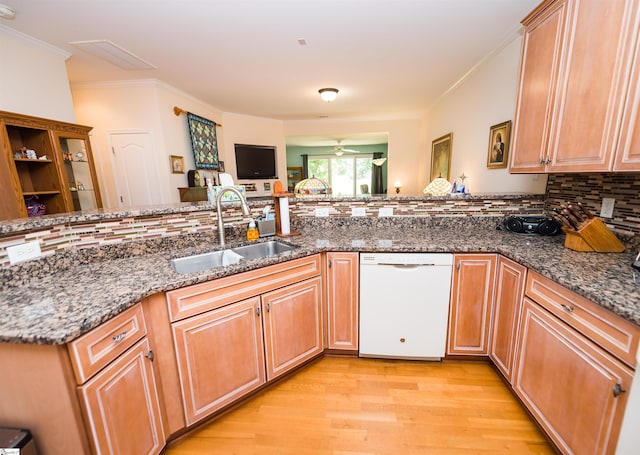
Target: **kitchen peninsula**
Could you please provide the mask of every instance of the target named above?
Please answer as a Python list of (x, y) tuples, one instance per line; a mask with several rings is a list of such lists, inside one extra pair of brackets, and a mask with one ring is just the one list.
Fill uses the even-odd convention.
[[(207, 204), (185, 204), (132, 211), (97, 212), (3, 223), (0, 227), (2, 239), (41, 236), (45, 245), (54, 230), (58, 247), (39, 260), (2, 268), (3, 278), (0, 293), (0, 309), (4, 316), (0, 324), (0, 359), (16, 365), (31, 351), (39, 351), (51, 369), (51, 356), (42, 353), (52, 351), (64, 366), (73, 363), (75, 370), (67, 366), (59, 374), (70, 382), (68, 395), (73, 398), (76, 384), (81, 398), (70, 406), (51, 398), (52, 410), (81, 425), (76, 435), (66, 438), (76, 451), (88, 451), (102, 440), (87, 442), (82, 426), (87, 424), (87, 432), (92, 435), (101, 424), (80, 415), (92, 415), (87, 409), (92, 400), (88, 391), (96, 372), (83, 372), (82, 361), (69, 361), (74, 345), (126, 315), (127, 333), (141, 332), (121, 355), (128, 355), (138, 348), (142, 362), (153, 351), (157, 361), (166, 366), (167, 354), (174, 353), (168, 323), (162, 325), (163, 317), (177, 327), (182, 320), (169, 315), (160, 316), (168, 311), (165, 294), (227, 280), (232, 285), (234, 278), (269, 270), (279, 271), (294, 264), (325, 264), (325, 255), (336, 253), (386, 252), (448, 252), (456, 254), (489, 254), (512, 261), (524, 267), (541, 280), (547, 279), (606, 310), (612, 320), (634, 333), (640, 325), (640, 292), (630, 268), (632, 252), (610, 254), (580, 253), (563, 248), (563, 237), (524, 236), (496, 229), (506, 213), (540, 213), (543, 208), (543, 196), (521, 194), (432, 198), (422, 197), (349, 199), (331, 198), (291, 200), (292, 225), (303, 234), (283, 241), (297, 246), (290, 255), (247, 261), (221, 268), (188, 274), (177, 274), (171, 267), (169, 259), (218, 249), (215, 227), (215, 211)], [(157, 379), (154, 384), (159, 397), (156, 422), (168, 417), (168, 424), (158, 424), (163, 430), (156, 443), (162, 448), (165, 440), (185, 429), (181, 398), (171, 396), (181, 382), (168, 368), (154, 367), (148, 373), (148, 377)], [(225, 218), (234, 220), (235, 227), (228, 229), (228, 243), (240, 243), (245, 229), (238, 205), (225, 207)], [(35, 429), (35, 438), (47, 439), (49, 434), (24, 415), (14, 423)], [(328, 280), (325, 265), (312, 265), (308, 280)], [(378, 206), (393, 206), (396, 217), (381, 218), (376, 216)], [(318, 206), (329, 206), (333, 216), (318, 219), (312, 215)], [(352, 206), (365, 206), (368, 216), (359, 218), (348, 217)], [(17, 373), (18, 383), (38, 384), (27, 370)], [(259, 213), (268, 201), (252, 201), (250, 206), (252, 213)], [(16, 382), (8, 382), (0, 390), (15, 390)], [(8, 410), (2, 409), (1, 421), (9, 422)], [(635, 353), (637, 336), (628, 348)], [(321, 343), (317, 356), (327, 347)], [(120, 231), (127, 234), (114, 241)], [(328, 321), (321, 321), (325, 331)]]

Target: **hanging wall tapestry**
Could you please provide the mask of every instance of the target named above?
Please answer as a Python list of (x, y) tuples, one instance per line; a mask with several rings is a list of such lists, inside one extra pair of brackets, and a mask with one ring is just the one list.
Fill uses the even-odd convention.
[(187, 113), (188, 122), (191, 138), (192, 148), (195, 160), (195, 167), (198, 169), (208, 169), (219, 170), (218, 152), (216, 130), (216, 123), (207, 119), (203, 118), (191, 113)]

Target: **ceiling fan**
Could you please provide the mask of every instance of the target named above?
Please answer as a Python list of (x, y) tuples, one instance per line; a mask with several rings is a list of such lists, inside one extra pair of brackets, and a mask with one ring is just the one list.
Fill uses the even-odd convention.
[(360, 153), (360, 151), (351, 149), (344, 148), (344, 147), (340, 145), (341, 141), (337, 141), (337, 144), (332, 151), (338, 156), (342, 156), (345, 152), (348, 153)]

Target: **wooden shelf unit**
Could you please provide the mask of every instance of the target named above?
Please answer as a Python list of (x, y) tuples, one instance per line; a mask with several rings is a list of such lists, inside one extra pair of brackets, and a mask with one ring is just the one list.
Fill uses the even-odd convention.
[[(6, 220), (28, 216), (27, 209), (27, 201), (33, 199), (45, 205), (47, 214), (63, 213), (102, 207), (88, 135), (91, 127), (0, 111), (0, 152), (4, 158), (0, 160), (0, 178), (5, 184), (9, 194), (0, 203), (0, 220)], [(84, 157), (80, 160), (87, 168), (83, 175), (83, 186), (94, 193), (88, 197), (84, 198), (87, 202), (84, 207), (79, 203), (73, 173), (69, 171), (66, 157), (69, 141), (76, 141), (82, 148)], [(37, 159), (17, 155), (24, 149), (35, 151)]]

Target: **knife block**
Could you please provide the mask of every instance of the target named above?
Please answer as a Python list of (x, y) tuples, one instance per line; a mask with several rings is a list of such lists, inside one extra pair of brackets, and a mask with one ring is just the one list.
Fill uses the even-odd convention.
[(565, 227), (562, 228), (566, 235), (564, 246), (569, 249), (582, 252), (622, 252), (626, 249), (623, 243), (615, 236), (599, 218), (593, 218), (587, 222), (578, 231)]

